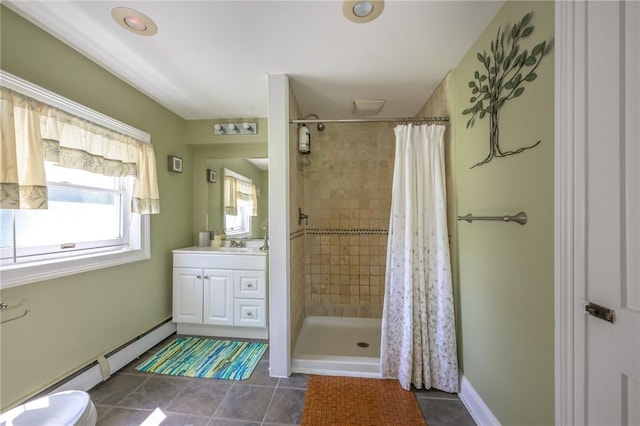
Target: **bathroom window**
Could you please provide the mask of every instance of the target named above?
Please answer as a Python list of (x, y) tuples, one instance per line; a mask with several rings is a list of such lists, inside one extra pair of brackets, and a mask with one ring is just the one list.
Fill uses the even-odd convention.
[(240, 174), (228, 169), (224, 169), (224, 186), (225, 232), (227, 236), (238, 238), (245, 238), (251, 236), (251, 227), (252, 217), (257, 215), (257, 195), (255, 186), (252, 180)]
[(49, 198), (48, 209), (26, 210), (0, 209), (0, 266), (3, 288), (34, 282), (150, 258), (149, 222), (148, 215), (130, 213), (132, 198), (132, 179), (124, 177), (108, 177), (80, 170), (66, 169), (47, 162), (45, 166)]
[(84, 171), (59, 167), (50, 162), (45, 162), (45, 170), (47, 175), (48, 201), (48, 209), (22, 210), (0, 210), (0, 251), (3, 263), (8, 264), (72, 256), (82, 253), (103, 251), (125, 246), (128, 240), (130, 214), (127, 209), (131, 201), (131, 195), (127, 188), (126, 178), (104, 176)]
[[(7, 138), (3, 140), (3, 147), (10, 154), (0, 159), (8, 180), (2, 183), (0, 218), (0, 287), (5, 288), (143, 260), (150, 258), (149, 214), (159, 213), (159, 199), (153, 147), (150, 143), (150, 135), (0, 70), (3, 126), (8, 125)], [(12, 123), (18, 131), (10, 131)]]

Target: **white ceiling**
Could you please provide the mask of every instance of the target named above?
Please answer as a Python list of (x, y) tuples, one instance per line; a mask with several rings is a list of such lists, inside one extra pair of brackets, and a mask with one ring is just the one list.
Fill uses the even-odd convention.
[(250, 158), (246, 160), (259, 169), (264, 171), (268, 170), (268, 158)]
[[(288, 74), (302, 114), (315, 113), (322, 118), (352, 118), (352, 101), (358, 99), (385, 99), (386, 103), (377, 117), (402, 117), (415, 115), (447, 72), (454, 68), (500, 7), (503, 1), (411, 1), (387, 0), (382, 15), (370, 23), (354, 23), (343, 17), (342, 2), (333, 0), (263, 1), (40, 1), (4, 0), (3, 3), (185, 119), (268, 117), (267, 74)], [(158, 33), (149, 38), (122, 29), (111, 17), (111, 9), (117, 6), (131, 7), (151, 17), (158, 26)]]

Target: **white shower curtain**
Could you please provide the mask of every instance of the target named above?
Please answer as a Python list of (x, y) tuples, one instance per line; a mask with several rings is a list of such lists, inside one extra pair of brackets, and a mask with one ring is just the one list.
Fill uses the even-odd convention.
[(443, 138), (445, 127), (437, 125), (415, 125), (398, 125), (395, 129), (396, 143), (391, 212), (389, 229), (384, 302), (381, 342), (381, 368), (383, 377), (397, 378), (404, 389), (409, 390), (412, 383), (416, 388), (434, 388), (449, 392), (458, 392), (458, 374), (454, 309), (447, 224), (444, 155)]

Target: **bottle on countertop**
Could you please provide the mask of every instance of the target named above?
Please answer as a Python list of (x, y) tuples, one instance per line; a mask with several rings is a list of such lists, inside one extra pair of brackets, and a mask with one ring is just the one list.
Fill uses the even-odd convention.
[(211, 241), (211, 246), (215, 248), (221, 247), (222, 243), (220, 234), (219, 233), (217, 229), (214, 234), (213, 238)]

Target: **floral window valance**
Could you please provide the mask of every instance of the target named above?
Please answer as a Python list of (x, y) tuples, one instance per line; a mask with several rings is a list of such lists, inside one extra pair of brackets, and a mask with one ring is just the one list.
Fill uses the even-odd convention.
[(237, 215), (237, 201), (240, 200), (251, 202), (251, 211), (250, 216), (257, 216), (257, 193), (255, 185), (253, 184), (231, 176), (225, 176), (224, 200), (225, 212), (228, 215)]
[(132, 213), (159, 214), (159, 197), (154, 150), (151, 144), (109, 129), (27, 96), (5, 87), (0, 87), (0, 209), (47, 209), (47, 182), (44, 165), (44, 161), (52, 161), (60, 166), (116, 177), (132, 176), (134, 180), (132, 206)]

